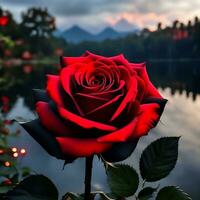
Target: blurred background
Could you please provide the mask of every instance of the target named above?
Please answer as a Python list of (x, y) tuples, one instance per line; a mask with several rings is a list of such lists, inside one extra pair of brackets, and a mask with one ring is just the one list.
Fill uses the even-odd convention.
[[(86, 50), (105, 56), (111, 56), (123, 53), (128, 60), (134, 62), (146, 62), (149, 76), (162, 95), (169, 100), (160, 123), (148, 136), (141, 139), (135, 152), (126, 162), (137, 168), (140, 153), (150, 142), (162, 136), (181, 136), (179, 151), (180, 153), (177, 165), (169, 177), (163, 180), (161, 185), (178, 185), (192, 196), (194, 200), (200, 200), (200, 193), (199, 189), (200, 181), (200, 86), (200, 0), (187, 1), (179, 0), (175, 1), (153, 0), (146, 1), (142, 0), (83, 0), (60, 1), (47, 0), (0, 0), (0, 102), (1, 112), (0, 136), (7, 137), (9, 148), (25, 149), (26, 155), (23, 159), (19, 155), (15, 154), (16, 159), (20, 159), (19, 165), (29, 167), (37, 173), (41, 173), (50, 177), (63, 195), (67, 191), (81, 192), (83, 189), (84, 163), (82, 159), (76, 160), (74, 164), (66, 166), (65, 171), (62, 170), (63, 162), (52, 158), (16, 123), (10, 123), (11, 119), (20, 118), (28, 120), (36, 117), (34, 110), (31, 88), (45, 88), (45, 73), (55, 74), (59, 69), (59, 57), (63, 55), (70, 56), (80, 56)], [(108, 190), (103, 166), (99, 161), (95, 160), (93, 179), (93, 189)], [(9, 166), (5, 159), (1, 160), (2, 137), (0, 137), (0, 165)], [(1, 127), (5, 125), (8, 130), (6, 134)], [(9, 132), (17, 132), (14, 137), (9, 136)]]

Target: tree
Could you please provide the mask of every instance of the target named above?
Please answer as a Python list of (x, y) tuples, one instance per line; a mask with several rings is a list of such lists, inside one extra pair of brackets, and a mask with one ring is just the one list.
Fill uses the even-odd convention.
[(21, 37), (21, 32), (17, 23), (14, 19), (12, 13), (10, 11), (6, 10), (5, 10), (0, 7), (0, 17), (2, 17), (7, 18), (7, 22), (4, 26), (0, 26), (0, 34), (5, 35), (3, 36), (9, 37), (14, 40)]
[(158, 31), (162, 30), (162, 23), (160, 21), (157, 25), (157, 29)]
[(177, 29), (178, 27), (179, 21), (177, 20), (176, 19), (173, 23), (172, 27), (173, 29)]
[(22, 21), (21, 26), (22, 28), (28, 36), (39, 38), (47, 38), (51, 36), (56, 27), (55, 24), (55, 18), (49, 14), (47, 9), (45, 7), (44, 9), (40, 8), (29, 8), (26, 13), (22, 13)]

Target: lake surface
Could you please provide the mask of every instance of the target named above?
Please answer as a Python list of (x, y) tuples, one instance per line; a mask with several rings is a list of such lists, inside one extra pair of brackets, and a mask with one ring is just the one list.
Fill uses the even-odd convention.
[[(179, 151), (179, 156), (177, 164), (175, 168), (169, 176), (161, 181), (161, 186), (168, 185), (178, 185), (184, 190), (192, 196), (194, 200), (200, 200), (200, 194), (199, 188), (200, 182), (200, 94), (200, 63), (192, 62), (157, 62), (155, 63), (148, 63), (148, 69), (152, 82), (156, 85), (163, 96), (169, 100), (159, 125), (146, 136), (141, 139), (134, 153), (124, 162), (133, 165), (138, 171), (138, 164), (139, 156), (144, 148), (152, 141), (163, 136), (181, 136)], [(36, 173), (43, 174), (51, 178), (58, 187), (62, 195), (67, 191), (82, 192), (84, 188), (83, 180), (84, 176), (84, 159), (77, 159), (73, 164), (67, 165), (63, 171), (62, 168), (64, 163), (50, 156), (18, 125), (14, 124), (12, 129), (18, 128), (22, 130), (19, 137), (9, 142), (13, 145), (26, 148), (28, 153), (26, 157), (22, 160), (22, 165), (30, 166)], [(7, 95), (12, 99), (12, 108), (7, 117), (12, 118), (21, 117), (27, 119), (31, 119), (35, 118), (31, 93), (31, 88), (44, 88), (45, 82), (45, 73), (56, 73), (57, 69), (57, 65), (43, 66), (35, 66), (25, 65), (27, 66), (11, 67), (7, 66), (0, 70), (0, 77), (4, 77), (4, 86), (0, 84), (0, 94)], [(93, 173), (93, 181), (92, 186), (94, 190), (108, 190), (104, 168), (101, 162), (95, 158)]]

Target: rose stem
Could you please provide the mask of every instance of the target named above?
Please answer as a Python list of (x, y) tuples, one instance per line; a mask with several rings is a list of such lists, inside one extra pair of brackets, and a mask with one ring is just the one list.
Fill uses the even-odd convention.
[(92, 169), (93, 160), (93, 156), (89, 156), (91, 157), (86, 157), (86, 161), (85, 172), (85, 187), (84, 200), (90, 200), (91, 186)]

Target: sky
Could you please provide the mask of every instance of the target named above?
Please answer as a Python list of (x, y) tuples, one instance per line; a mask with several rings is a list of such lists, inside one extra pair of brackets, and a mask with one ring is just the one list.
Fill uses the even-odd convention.
[(147, 27), (152, 30), (156, 28), (157, 23), (161, 21), (163, 25), (168, 25), (172, 23), (175, 19), (185, 22), (190, 19), (193, 19), (195, 15), (200, 16), (200, 0), (140, 0), (0, 0), (0, 6), (6, 9), (9, 9), (17, 19), (20, 20), (21, 12), (26, 11), (26, 9), (32, 6), (37, 7), (47, 7), (49, 11), (52, 15), (56, 17), (56, 24), (59, 29), (64, 30), (76, 24), (87, 30), (91, 32), (97, 32), (101, 30), (107, 26), (113, 26), (120, 21), (125, 20), (128, 22), (128, 25), (132, 25), (136, 27), (142, 28)]

